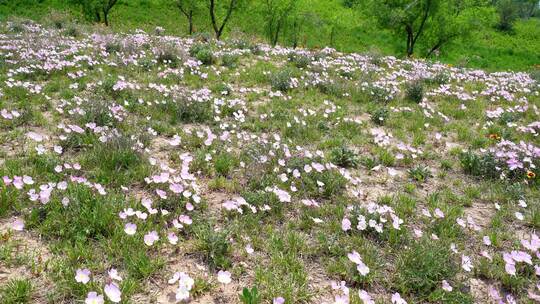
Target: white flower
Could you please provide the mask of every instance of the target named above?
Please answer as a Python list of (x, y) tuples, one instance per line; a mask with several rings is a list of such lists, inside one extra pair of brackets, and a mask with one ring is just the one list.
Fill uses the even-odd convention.
[(77, 269), (76, 272), (75, 278), (76, 282), (86, 284), (90, 281), (90, 276), (91, 272), (87, 269)]
[(110, 283), (110, 284), (105, 285), (104, 292), (111, 302), (118, 303), (121, 301), (121, 292), (118, 286), (114, 283)]
[(24, 226), (24, 221), (20, 219), (15, 219), (13, 223), (12, 224), (12, 229), (16, 231), (21, 231), (23, 230), (25, 225)]
[(134, 235), (136, 232), (137, 228), (136, 224), (131, 223), (127, 223), (124, 228), (125, 233), (129, 235)]
[(466, 272), (470, 272), (472, 270), (473, 266), (472, 262), (470, 258), (471, 257), (465, 256), (467, 255), (462, 255), (462, 267)]
[(144, 243), (148, 246), (152, 246), (155, 242), (159, 240), (159, 237), (156, 231), (152, 231), (150, 232), (144, 236)]
[(407, 304), (407, 302), (403, 299), (401, 298), (400, 294), (396, 292), (392, 295), (391, 302), (394, 304)]
[(103, 295), (99, 295), (95, 292), (90, 292), (87, 294), (87, 298), (86, 298), (84, 303), (87, 304), (102, 304), (104, 303), (104, 299)]
[(364, 290), (359, 290), (358, 294), (360, 299), (362, 300), (363, 304), (375, 304), (375, 302), (369, 294)]
[(119, 275), (117, 270), (113, 268), (108, 271), (108, 273), (110, 278), (114, 280), (121, 281), (122, 281), (122, 279)]
[(450, 284), (445, 280), (443, 280), (442, 283), (442, 289), (446, 291), (451, 292), (453, 289), (452, 285), (451, 287)]
[(221, 271), (221, 269), (218, 273), (217, 278), (220, 283), (227, 284), (231, 283), (232, 279), (231, 278), (231, 273), (227, 271)]

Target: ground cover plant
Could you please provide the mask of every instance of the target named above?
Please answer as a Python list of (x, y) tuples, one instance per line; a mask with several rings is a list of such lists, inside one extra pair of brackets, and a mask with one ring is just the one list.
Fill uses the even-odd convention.
[(540, 84), (530, 72), (489, 72), (430, 61), (340, 52), (331, 48), (307, 49), (272, 46), (245, 39), (181, 38), (162, 30), (114, 32), (103, 27), (42, 25), (25, 19), (0, 23), (0, 303), (377, 303), (534, 303), (540, 299), (540, 239), (536, 230), (540, 225)]

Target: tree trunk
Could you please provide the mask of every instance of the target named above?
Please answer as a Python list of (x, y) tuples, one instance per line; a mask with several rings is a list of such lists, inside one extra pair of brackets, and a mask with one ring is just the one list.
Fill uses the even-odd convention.
[(235, 8), (237, 1), (238, 0), (231, 0), (228, 7), (227, 12), (222, 22), (221, 26), (218, 26), (217, 19), (215, 13), (215, 0), (209, 0), (210, 2), (209, 10), (213, 29), (214, 29), (215, 35), (217, 40), (220, 40), (222, 34), (225, 27)]
[(108, 17), (108, 12), (105, 8), (103, 11), (104, 17), (104, 22), (106, 26), (109, 26)]
[(406, 52), (408, 57), (410, 57), (413, 55), (414, 51), (414, 34), (411, 26), (410, 25), (406, 25), (407, 41)]
[(189, 35), (192, 35), (193, 33), (193, 11), (190, 11), (188, 18), (189, 26)]

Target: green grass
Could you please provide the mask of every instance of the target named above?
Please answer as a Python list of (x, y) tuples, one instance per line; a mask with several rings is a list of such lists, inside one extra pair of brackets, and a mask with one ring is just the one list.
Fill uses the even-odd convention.
[(33, 288), (31, 282), (27, 279), (12, 279), (3, 286), (0, 287), (0, 299), (2, 303), (9, 304), (18, 304), (31, 303), (31, 297)]

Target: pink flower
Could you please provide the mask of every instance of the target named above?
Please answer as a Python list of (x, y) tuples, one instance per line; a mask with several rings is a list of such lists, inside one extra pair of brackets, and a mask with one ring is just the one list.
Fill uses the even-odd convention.
[(124, 229), (125, 233), (129, 235), (134, 235), (136, 232), (137, 228), (136, 224), (130, 223), (126, 223)]
[(472, 270), (473, 266), (472, 262), (470, 258), (471, 257), (465, 256), (467, 255), (462, 255), (462, 261), (461, 265), (463, 269), (467, 272), (470, 272)]
[(349, 219), (345, 218), (342, 220), (341, 227), (343, 231), (347, 231), (351, 229), (351, 223)]
[(359, 290), (358, 294), (360, 299), (361, 301), (362, 299), (363, 304), (375, 304), (375, 302), (369, 294), (364, 290)]
[(23, 230), (25, 225), (23, 220), (19, 219), (15, 219), (13, 223), (12, 224), (12, 229), (16, 231), (21, 231)]
[(109, 277), (113, 280), (122, 281), (122, 279), (118, 273), (118, 271), (116, 269), (112, 268), (108, 271)]
[(148, 246), (152, 246), (155, 242), (159, 240), (159, 237), (157, 232), (156, 231), (152, 231), (150, 232), (144, 236), (144, 243)]
[(175, 233), (171, 232), (169, 233), (168, 233), (167, 237), (170, 244), (175, 245), (178, 243), (178, 238)]
[(407, 304), (407, 302), (401, 297), (399, 293), (398, 294), (397, 292), (392, 295), (391, 300), (392, 304)]
[(231, 283), (232, 279), (231, 278), (231, 273), (227, 271), (222, 271), (220, 270), (217, 275), (217, 278), (220, 283), (227, 284)]
[(89, 292), (87, 295), (87, 296), (84, 303), (87, 304), (102, 304), (104, 303), (104, 299), (103, 295), (99, 295), (95, 292)]
[(451, 285), (445, 280), (443, 280), (442, 283), (442, 289), (446, 291), (451, 292), (453, 289)]
[(77, 269), (76, 272), (75, 278), (76, 282), (86, 284), (90, 281), (90, 276), (91, 272), (87, 269)]
[(111, 302), (118, 303), (121, 301), (121, 292), (118, 286), (114, 282), (106, 285), (105, 284), (104, 292)]
[(272, 304), (283, 304), (285, 303), (285, 299), (282, 297), (278, 297), (273, 299)]

